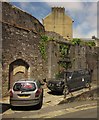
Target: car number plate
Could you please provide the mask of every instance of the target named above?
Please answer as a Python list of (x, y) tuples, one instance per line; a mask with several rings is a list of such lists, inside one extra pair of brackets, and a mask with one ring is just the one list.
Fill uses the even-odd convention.
[(29, 98), (31, 96), (18, 96), (18, 98)]

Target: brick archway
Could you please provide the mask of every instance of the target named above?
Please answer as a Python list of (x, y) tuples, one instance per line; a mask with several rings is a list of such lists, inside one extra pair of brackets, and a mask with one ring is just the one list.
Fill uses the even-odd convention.
[(23, 78), (28, 78), (28, 74), (29, 64), (23, 60), (22, 59), (18, 59), (16, 60), (9, 65), (9, 83), (8, 88), (10, 89), (15, 81), (16, 81)]

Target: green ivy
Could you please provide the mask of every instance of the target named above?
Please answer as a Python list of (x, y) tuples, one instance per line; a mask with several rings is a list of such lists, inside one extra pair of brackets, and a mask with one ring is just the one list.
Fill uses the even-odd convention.
[[(60, 56), (62, 57), (63, 61), (67, 56), (69, 52), (69, 46), (65, 44), (60, 44)], [(59, 64), (60, 66), (66, 69), (70, 67), (71, 67), (71, 62), (62, 62), (62, 60)]]
[(89, 42), (85, 41), (84, 41), (78, 38), (73, 38), (75, 39), (71, 40), (72, 44), (75, 45), (86, 45), (90, 47), (95, 46), (96, 45), (94, 41), (87, 41)]
[(46, 47), (48, 39), (48, 37), (49, 36), (41, 35), (40, 44), (39, 48), (43, 59), (46, 59)]
[(86, 43), (89, 47), (95, 46), (96, 45), (94, 41), (90, 41)]
[(71, 67), (71, 62), (66, 62), (68, 63), (61, 62), (59, 65), (67, 70), (67, 69)]
[(70, 48), (66, 45), (62, 44), (60, 44), (60, 53), (63, 59), (64, 58), (65, 58), (68, 53), (69, 49)]
[(81, 41), (81, 39), (77, 38), (75, 38), (71, 41), (73, 45), (80, 45)]

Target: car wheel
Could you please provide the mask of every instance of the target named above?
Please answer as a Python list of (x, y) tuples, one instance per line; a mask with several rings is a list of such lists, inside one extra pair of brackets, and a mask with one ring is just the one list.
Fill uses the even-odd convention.
[(63, 93), (65, 95), (69, 94), (69, 90), (67, 86), (65, 88), (64, 86)]
[(91, 87), (90, 83), (87, 82), (85, 85), (86, 88), (90, 88)]
[(42, 99), (38, 105), (37, 104), (37, 109), (41, 109), (42, 105)]
[(42, 96), (40, 101), (38, 105), (37, 104), (37, 109), (41, 109), (43, 102), (43, 96)]

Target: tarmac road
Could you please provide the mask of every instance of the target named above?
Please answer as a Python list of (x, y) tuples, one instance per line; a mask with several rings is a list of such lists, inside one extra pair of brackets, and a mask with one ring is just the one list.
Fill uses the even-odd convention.
[(97, 102), (95, 101), (85, 101), (81, 102), (75, 102), (61, 105), (49, 106), (48, 108), (48, 106), (44, 108), (44, 107), (41, 109), (40, 110), (32, 109), (23, 108), (12, 111), (10, 108), (6, 113), (4, 113), (2, 117), (5, 118), (76, 118), (74, 117), (79, 118), (83, 118), (81, 117), (88, 118), (97, 118)]
[(97, 107), (95, 106), (88, 108), (85, 109), (87, 110), (83, 109), (84, 110), (81, 109), (76, 111), (75, 109), (75, 111), (71, 111), (71, 112), (66, 114), (60, 115), (56, 117), (53, 118), (97, 118)]

